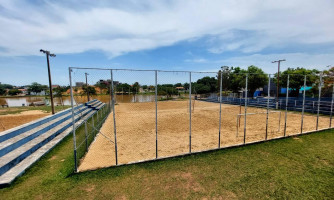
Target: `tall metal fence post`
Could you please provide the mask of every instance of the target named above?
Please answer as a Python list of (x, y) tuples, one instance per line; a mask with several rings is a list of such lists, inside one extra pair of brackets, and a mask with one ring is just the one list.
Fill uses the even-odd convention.
[(86, 152), (88, 152), (88, 136), (87, 123), (85, 119), (84, 123), (85, 127), (85, 133), (86, 147)]
[(157, 69), (155, 72), (155, 125), (156, 131), (155, 129), (156, 133), (156, 160), (158, 157), (158, 124), (157, 126), (158, 121), (158, 117), (157, 102)]
[(94, 117), (95, 113), (93, 113), (92, 116), (92, 126), (94, 130), (95, 128)]
[(322, 80), (322, 73), (320, 73), (319, 82), (319, 93), (318, 98), (317, 113), (317, 117), (316, 126), (316, 130), (318, 130), (319, 118), (320, 106), (321, 100), (321, 96)]
[(219, 118), (219, 135), (218, 148), (220, 148), (221, 138), (221, 119), (222, 121), (221, 116), (222, 108), (221, 110), (222, 106), (222, 82), (223, 76), (222, 76), (223, 74), (221, 69), (220, 76), (220, 95), (219, 93), (220, 99), (219, 98), (220, 104), (220, 109), (219, 113), (220, 111)]
[(191, 106), (191, 96), (192, 92), (191, 89), (192, 91), (191, 84), (192, 86), (191, 81), (191, 72), (189, 72), (189, 151), (191, 154), (191, 126), (192, 128), (191, 123), (191, 113), (192, 115)]
[(285, 118), (284, 131), (284, 137), (286, 136), (287, 122), (287, 115), (288, 105), (289, 91), (289, 74), (287, 77), (287, 85), (286, 100), (285, 114)]
[(72, 114), (72, 123), (73, 131), (72, 129), (73, 137), (74, 153), (74, 171), (77, 172), (77, 151), (76, 142), (75, 125), (74, 109), (74, 105), (73, 101), (74, 97), (73, 94), (72, 79), (71, 74), (72, 70), (73, 69), (69, 68), (69, 73), (70, 89), (71, 100)]
[(114, 128), (114, 132), (115, 148), (115, 157), (116, 165), (118, 165), (118, 161), (117, 144), (116, 124), (115, 111), (115, 103), (114, 92), (113, 75), (113, 70), (110, 70), (111, 74), (111, 88), (112, 102), (113, 118)]
[(301, 127), (301, 133), (303, 133), (303, 122), (304, 116), (305, 102), (305, 98), (306, 84), (306, 75), (304, 76), (304, 80), (303, 95), (303, 99), (302, 108), (302, 112)]
[(270, 96), (270, 85), (271, 77), (269, 73), (268, 78), (268, 93), (267, 106), (267, 110), (266, 123), (266, 127), (265, 140), (267, 140), (268, 132), (268, 126), (269, 116), (269, 112)]
[(278, 132), (280, 132), (281, 118), (281, 111), (279, 111), (279, 119)]
[(112, 109), (112, 83), (110, 83), (109, 90), (109, 96), (110, 94), (109, 98), (110, 96), (109, 105), (109, 113), (111, 113)]
[(295, 112), (297, 109), (297, 100), (295, 100)]
[(332, 119), (333, 113), (332, 115), (333, 111), (334, 97), (334, 83), (333, 81), (333, 85), (332, 98), (331, 105), (330, 118), (330, 122), (329, 127), (332, 127)]
[(248, 91), (248, 74), (246, 74), (246, 86), (245, 91), (246, 89), (245, 94), (245, 108), (244, 123), (244, 145), (246, 142), (246, 120), (247, 116), (246, 118), (247, 111), (247, 107)]

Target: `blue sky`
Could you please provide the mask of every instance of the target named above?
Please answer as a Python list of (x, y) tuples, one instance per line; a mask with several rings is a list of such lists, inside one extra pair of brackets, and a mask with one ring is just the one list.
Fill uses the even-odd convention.
[[(221, 65), (246, 67), (250, 65), (260, 66), (266, 73), (275, 73), (277, 65), (270, 62), (279, 59), (287, 59), (282, 65), (283, 70), (289, 67), (297, 67), (316, 68), (322, 71), (328, 65), (334, 65), (334, 0), (296, 0), (292, 1), (284, 0), (280, 1), (266, 0), (241, 0), (179, 1), (170, 0), (160, 1), (149, 0), (137, 1), (132, 0), (118, 1), (80, 1), (64, 0), (58, 1), (36, 0), (32, 1), (18, 0), (1, 0), (0, 5), (0, 25), (2, 29), (0, 33), (0, 82), (21, 85), (29, 84), (34, 81), (44, 84), (48, 83), (45, 56), (39, 52), (40, 48), (49, 50), (53, 53), (57, 54), (57, 58), (51, 58), (52, 78), (54, 84), (68, 85), (68, 66), (87, 67), (177, 70), (210, 71), (217, 71)], [(97, 73), (91, 77), (99, 78)]]

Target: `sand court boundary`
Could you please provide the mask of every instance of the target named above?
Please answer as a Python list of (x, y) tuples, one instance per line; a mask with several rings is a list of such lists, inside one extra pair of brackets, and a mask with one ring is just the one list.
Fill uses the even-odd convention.
[[(118, 165), (135, 163), (152, 160), (156, 160), (156, 149), (158, 154), (158, 159), (167, 158), (189, 154), (189, 147), (191, 141), (191, 153), (208, 151), (244, 145), (244, 121), (240, 119), (240, 128), (238, 136), (236, 136), (237, 130), (236, 122), (238, 116), (243, 115), (244, 107), (241, 106), (242, 113), (240, 115), (240, 106), (222, 104), (221, 136), (220, 147), (218, 149), (219, 125), (219, 104), (215, 103), (200, 101), (196, 101), (196, 106), (194, 110), (191, 114), (192, 117), (191, 138), (189, 134), (189, 101), (166, 101), (158, 102), (157, 124), (158, 128), (157, 138), (158, 142), (156, 144), (155, 119), (155, 102), (137, 103), (120, 103), (115, 106), (115, 112), (117, 131), (117, 147)], [(111, 112), (105, 121), (100, 130), (103, 134), (98, 134), (86, 154), (81, 160), (78, 170), (81, 171), (94, 170), (100, 168), (115, 166), (116, 162), (113, 117)], [(245, 144), (251, 144), (265, 141), (266, 117), (266, 109), (260, 108), (248, 107), (248, 112), (246, 125), (246, 140)], [(267, 140), (284, 138), (284, 129), (285, 111), (275, 111), (269, 113)], [(287, 120), (286, 137), (300, 134), (301, 113), (291, 112), (287, 112)], [(310, 133), (317, 131), (315, 125), (316, 115), (304, 115), (303, 134)], [(318, 131), (328, 129), (329, 122), (330, 118), (326, 116), (320, 116)], [(278, 123), (280, 117), (282, 122)]]

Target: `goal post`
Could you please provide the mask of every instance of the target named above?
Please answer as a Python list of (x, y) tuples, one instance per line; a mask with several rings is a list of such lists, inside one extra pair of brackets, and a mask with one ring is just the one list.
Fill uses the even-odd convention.
[[(236, 116), (236, 137), (238, 137), (239, 129), (242, 115), (243, 116), (252, 115), (267, 114), (267, 112), (261, 112), (257, 113), (248, 113), (244, 114), (246, 113), (238, 114)], [(280, 130), (281, 120), (281, 111), (269, 111), (268, 114), (273, 113), (279, 113), (278, 126), (277, 132), (281, 131)]]

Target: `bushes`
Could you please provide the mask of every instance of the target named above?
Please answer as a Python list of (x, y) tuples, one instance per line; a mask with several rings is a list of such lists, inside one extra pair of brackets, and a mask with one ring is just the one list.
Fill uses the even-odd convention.
[(12, 89), (8, 91), (8, 94), (12, 96), (19, 94), (20, 94), (23, 92), (17, 89)]

